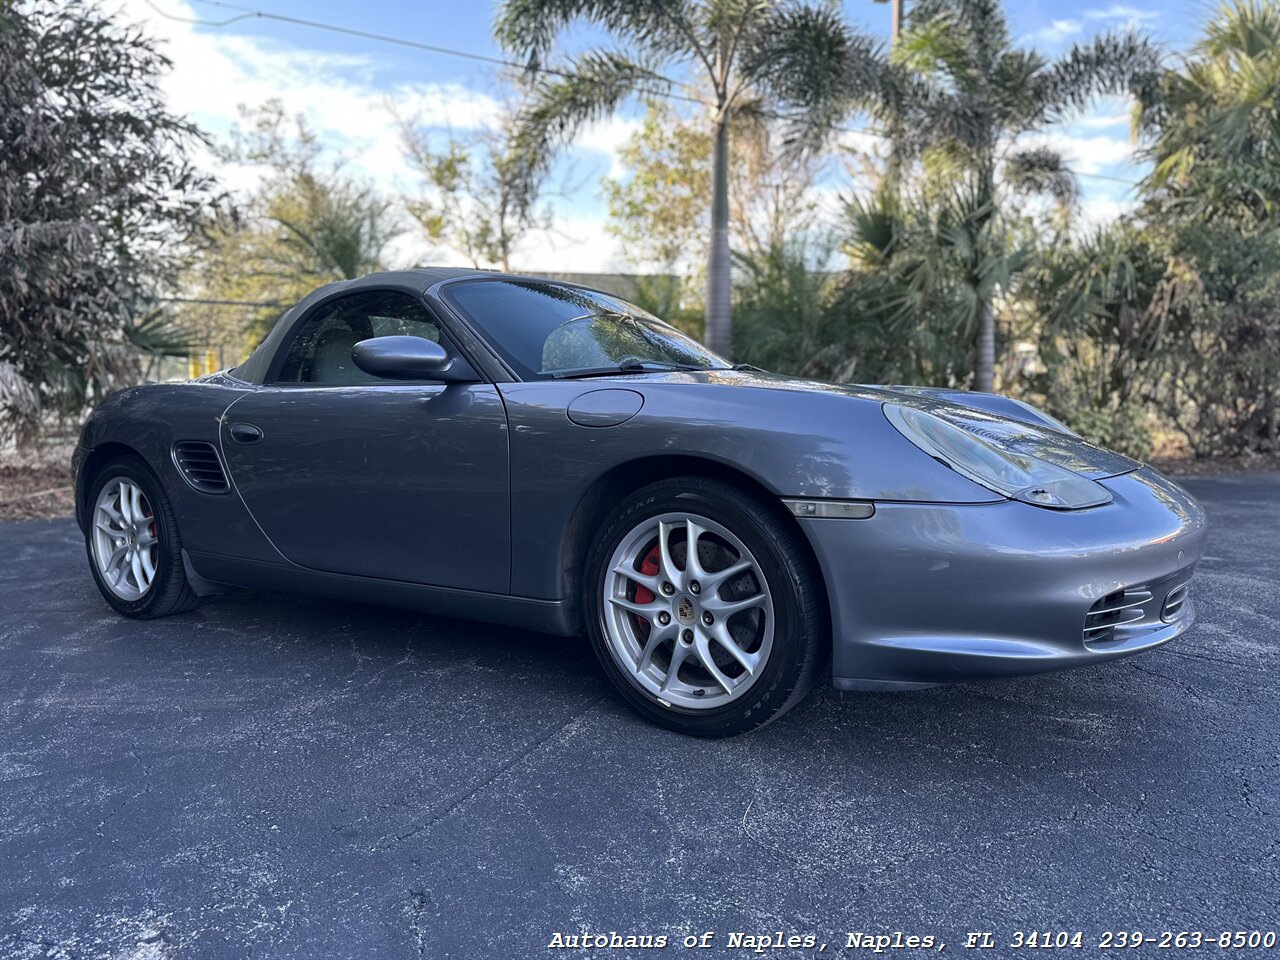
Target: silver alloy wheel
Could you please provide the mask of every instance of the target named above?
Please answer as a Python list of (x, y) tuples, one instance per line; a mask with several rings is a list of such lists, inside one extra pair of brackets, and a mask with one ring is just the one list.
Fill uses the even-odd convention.
[(610, 559), (603, 585), (603, 621), (610, 652), (626, 676), (665, 704), (700, 710), (721, 707), (743, 695), (762, 673), (774, 642), (774, 612), (769, 587), (758, 562), (740, 538), (718, 522), (694, 514), (668, 513), (643, 521), (622, 538)]
[(149, 591), (155, 576), (158, 547), (158, 533), (153, 509), (139, 486), (128, 478), (118, 477), (108, 482), (99, 493), (92, 516), (91, 542), (94, 559), (103, 580), (116, 596), (127, 601), (137, 601)]

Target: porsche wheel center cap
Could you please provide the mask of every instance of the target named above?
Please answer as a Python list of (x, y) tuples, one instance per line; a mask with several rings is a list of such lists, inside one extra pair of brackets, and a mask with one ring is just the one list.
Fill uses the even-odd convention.
[(682, 596), (676, 606), (676, 618), (682, 624), (688, 625), (694, 622), (696, 610), (692, 601), (688, 596)]

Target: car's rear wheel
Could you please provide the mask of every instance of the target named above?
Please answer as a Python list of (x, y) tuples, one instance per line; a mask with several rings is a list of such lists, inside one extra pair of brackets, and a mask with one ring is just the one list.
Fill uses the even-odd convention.
[(147, 466), (136, 457), (120, 457), (103, 466), (90, 485), (87, 503), (86, 546), (91, 569), (98, 588), (110, 606), (125, 616), (144, 619), (184, 612), (197, 606), (200, 599), (191, 589), (183, 567), (181, 540), (169, 498)]
[(808, 693), (824, 664), (829, 645), (826, 609), (814, 564), (792, 521), (776, 507), (730, 484), (703, 477), (681, 477), (655, 483), (626, 498), (608, 517), (589, 557), (584, 602), (592, 645), (606, 673), (631, 705), (653, 721), (678, 731), (705, 737), (729, 736), (757, 727), (781, 715)]

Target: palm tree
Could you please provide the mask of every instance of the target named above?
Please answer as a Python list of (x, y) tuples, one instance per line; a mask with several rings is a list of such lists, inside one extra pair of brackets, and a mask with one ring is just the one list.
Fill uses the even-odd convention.
[[(530, 103), (520, 119), (516, 138), (531, 176), (549, 163), (554, 148), (567, 142), (582, 124), (607, 116), (635, 95), (669, 95), (695, 99), (673, 91), (677, 84), (661, 71), (686, 65), (709, 91), (713, 134), (712, 183), (712, 234), (707, 263), (707, 342), (712, 349), (727, 355), (731, 348), (729, 216), (729, 131), (734, 115), (779, 116), (787, 126), (791, 147), (801, 149), (817, 146), (857, 95), (873, 88), (879, 73), (871, 41), (852, 33), (836, 11), (826, 4), (753, 0), (504, 0), (494, 31), (501, 45), (525, 58), (537, 79)], [(553, 71), (544, 67), (558, 33), (578, 20), (604, 27), (617, 41), (618, 48), (590, 50)]]
[(1277, 216), (1280, 211), (1280, 9), (1272, 3), (1244, 0), (1222, 4), (1205, 24), (1200, 41), (1148, 87), (1135, 115), (1137, 130), (1150, 138), (1154, 170), (1144, 183), (1150, 222), (1172, 232), (1178, 265), (1191, 269), (1208, 307), (1198, 311), (1176, 373), (1163, 382), (1169, 393), (1163, 409), (1188, 418), (1179, 423), (1199, 455), (1280, 449), (1280, 285), (1276, 281), (1280, 244)]
[(987, 302), (1028, 262), (1028, 240), (992, 214), (990, 203), (983, 203), (969, 178), (930, 178), (917, 185), (885, 180), (870, 197), (851, 197), (845, 200), (845, 234), (851, 269), (843, 279), (835, 306), (846, 315), (850, 328), (847, 345), (859, 357), (859, 377), (872, 380), (952, 387), (974, 382), (974, 355), (964, 345), (974, 343), (975, 322)]
[(1154, 169), (1144, 186), (1170, 200), (1184, 214), (1198, 218), (1224, 215), (1237, 221), (1260, 222), (1275, 214), (1280, 198), (1280, 6), (1249, 1), (1224, 4), (1205, 26), (1204, 36), (1177, 68), (1161, 72), (1158, 82), (1144, 90), (1135, 121), (1139, 132), (1154, 135)]
[(1077, 46), (1053, 63), (1037, 52), (1013, 47), (999, 0), (919, 0), (911, 6), (907, 28), (892, 51), (879, 115), (896, 134), (896, 168), (907, 158), (922, 158), (931, 181), (956, 180), (969, 208), (960, 215), (975, 246), (966, 253), (973, 267), (967, 275), (973, 311), (969, 327), (976, 335), (975, 390), (993, 390), (995, 342), (992, 277), (1010, 271), (997, 269), (1003, 257), (1004, 232), (991, 226), (999, 223), (1011, 192), (1047, 193), (1063, 204), (1071, 204), (1076, 192), (1074, 176), (1057, 153), (1043, 147), (1021, 148), (1019, 137), (1045, 128), (1102, 94), (1137, 90), (1153, 75), (1157, 61), (1156, 50), (1144, 39), (1128, 34), (1107, 34)]

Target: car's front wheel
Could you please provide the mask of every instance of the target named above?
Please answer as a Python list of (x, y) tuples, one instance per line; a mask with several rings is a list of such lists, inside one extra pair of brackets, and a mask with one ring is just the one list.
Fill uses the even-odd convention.
[(588, 559), (584, 602), (590, 638), (605, 672), (632, 706), (655, 723), (704, 738), (734, 735), (771, 721), (803, 698), (818, 677), (830, 646), (824, 597), (811, 556), (792, 522), (779, 508), (728, 483), (701, 477), (680, 477), (651, 484), (628, 497), (609, 515)]
[(147, 466), (134, 456), (123, 456), (105, 465), (91, 482), (87, 499), (86, 545), (90, 566), (97, 586), (110, 606), (123, 615), (144, 620), (184, 612), (197, 606), (200, 599), (190, 588), (183, 564), (181, 542), (172, 507), (165, 492)]

